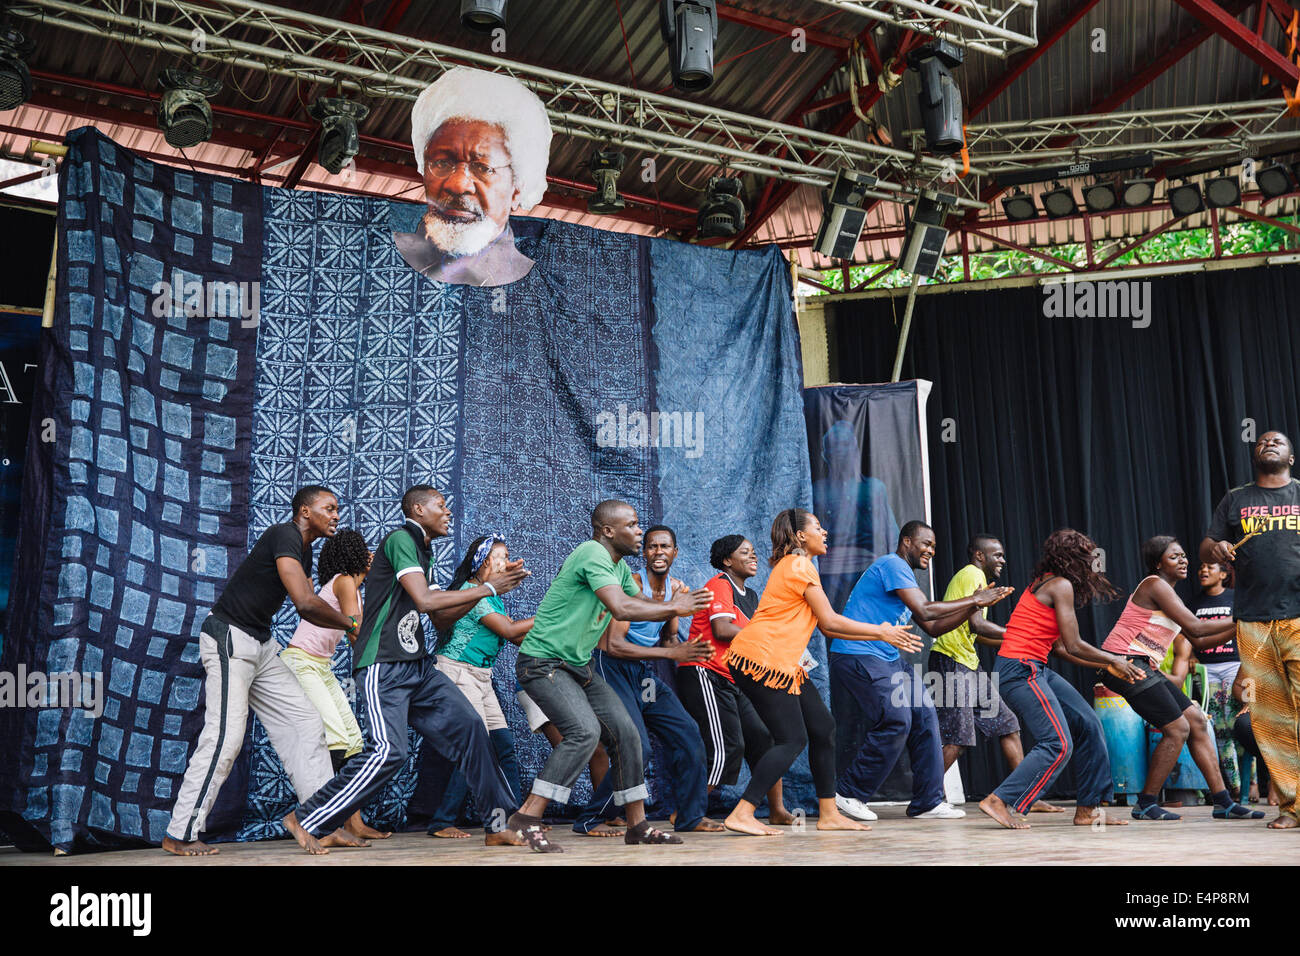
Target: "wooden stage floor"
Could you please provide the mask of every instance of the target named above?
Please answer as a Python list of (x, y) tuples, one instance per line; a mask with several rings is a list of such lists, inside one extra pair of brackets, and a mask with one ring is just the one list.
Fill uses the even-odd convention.
[(1268, 815), (1264, 821), (1213, 821), (1210, 807), (1182, 808), (1182, 822), (1165, 824), (1132, 822), (1129, 826), (1098, 829), (1071, 825), (1072, 812), (1054, 815), (1032, 814), (1030, 831), (1005, 831), (984, 816), (973, 802), (965, 805), (966, 818), (952, 821), (919, 821), (905, 818), (903, 805), (875, 807), (881, 818), (868, 833), (818, 832), (813, 825), (775, 837), (687, 834), (683, 847), (628, 847), (619, 839), (582, 838), (560, 823), (551, 833), (567, 852), (542, 856), (520, 848), (484, 848), (480, 830), (468, 840), (436, 840), (423, 833), (401, 833), (361, 850), (334, 850), (324, 857), (308, 857), (289, 840), (223, 845), (216, 856), (183, 860), (154, 849), (57, 856), (0, 849), (0, 866), (43, 865), (109, 866), (386, 865), (526, 866), (619, 865), (731, 865), (735, 866), (928, 864), (987, 865), (1211, 865), (1226, 859), (1247, 860), (1253, 865), (1293, 865), (1300, 861), (1300, 831), (1272, 832), (1263, 825), (1276, 814), (1276, 808), (1262, 807)]

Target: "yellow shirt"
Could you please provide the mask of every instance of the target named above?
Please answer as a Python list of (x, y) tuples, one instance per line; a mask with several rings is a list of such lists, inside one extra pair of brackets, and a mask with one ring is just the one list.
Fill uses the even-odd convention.
[[(951, 658), (971, 670), (979, 670), (979, 661), (968, 618), (957, 627), (936, 639), (931, 649)], [(985, 586), (987, 582), (984, 572), (973, 564), (968, 564), (954, 575), (948, 585), (942, 601), (956, 601), (968, 598), (979, 588)], [(981, 611), (986, 619), (989, 610), (985, 608)]]

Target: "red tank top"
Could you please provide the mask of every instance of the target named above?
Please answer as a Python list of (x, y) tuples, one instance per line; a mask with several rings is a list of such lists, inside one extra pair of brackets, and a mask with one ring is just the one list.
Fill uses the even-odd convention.
[(1016, 659), (1028, 658), (1045, 663), (1053, 645), (1060, 637), (1054, 608), (1046, 606), (1037, 600), (1031, 589), (1026, 589), (1019, 600), (1006, 626), (1003, 641), (998, 656)]

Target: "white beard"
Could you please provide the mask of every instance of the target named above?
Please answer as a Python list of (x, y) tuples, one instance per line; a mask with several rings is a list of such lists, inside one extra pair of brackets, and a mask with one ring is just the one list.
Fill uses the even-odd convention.
[(486, 248), (504, 229), (487, 217), (467, 222), (449, 222), (431, 210), (422, 220), (424, 234), (437, 248), (446, 254), (455, 257), (474, 255)]

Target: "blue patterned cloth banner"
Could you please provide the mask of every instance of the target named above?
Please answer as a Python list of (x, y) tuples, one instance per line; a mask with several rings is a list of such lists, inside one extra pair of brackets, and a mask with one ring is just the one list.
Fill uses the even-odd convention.
[[(650, 523), (670, 523), (681, 540), (675, 574), (696, 586), (709, 577), (708, 546), (723, 533), (744, 532), (765, 552), (771, 518), (781, 508), (812, 502), (796, 337), (786, 264), (776, 249), (734, 253), (536, 219), (513, 220), (519, 249), (537, 263), (525, 279), (496, 289), (439, 284), (410, 269), (395, 248), (391, 234), (413, 229), (422, 205), (273, 188), (185, 172), (138, 159), (91, 128), (70, 135), (62, 195), (58, 300), (37, 407), (51, 409), (57, 440), (28, 464), (23, 494), (35, 511), (14, 579), (14, 618), (0, 669), (103, 675), (102, 713), (70, 706), (0, 709), (0, 826), (22, 845), (117, 846), (159, 841), (204, 712), (197, 629), (233, 569), (268, 525), (288, 519), (290, 497), (301, 484), (324, 483), (340, 496), (343, 526), (359, 529), (373, 546), (400, 521), (400, 496), (414, 482), (443, 488), (454, 513), (452, 536), (434, 542), (435, 581), (445, 584), (468, 543), (479, 534), (500, 530), (534, 575), (505, 599), (512, 615), (530, 615), (568, 552), (589, 534), (589, 511), (600, 498), (623, 497)], [(245, 777), (235, 774), (217, 806), (233, 808), (215, 838), (257, 839), (284, 835), (279, 820), (295, 801), (291, 785), (259, 722), (249, 719)], [(493, 673), (528, 784), (550, 750), (542, 737), (531, 735), (515, 702), (514, 647), (506, 646)], [(413, 735), (410, 762), (367, 812), (384, 828), (404, 825), (422, 742)], [(787, 802), (813, 806), (804, 765), (788, 778)], [(275, 638), (287, 644), (298, 617), (288, 602), (275, 619)], [(195, 291), (228, 282), (221, 316)], [(652, 800), (671, 803), (670, 788), (651, 760)], [(353, 689), (346, 642), (335, 657), (336, 674)], [(590, 794), (584, 775), (574, 802)]]

